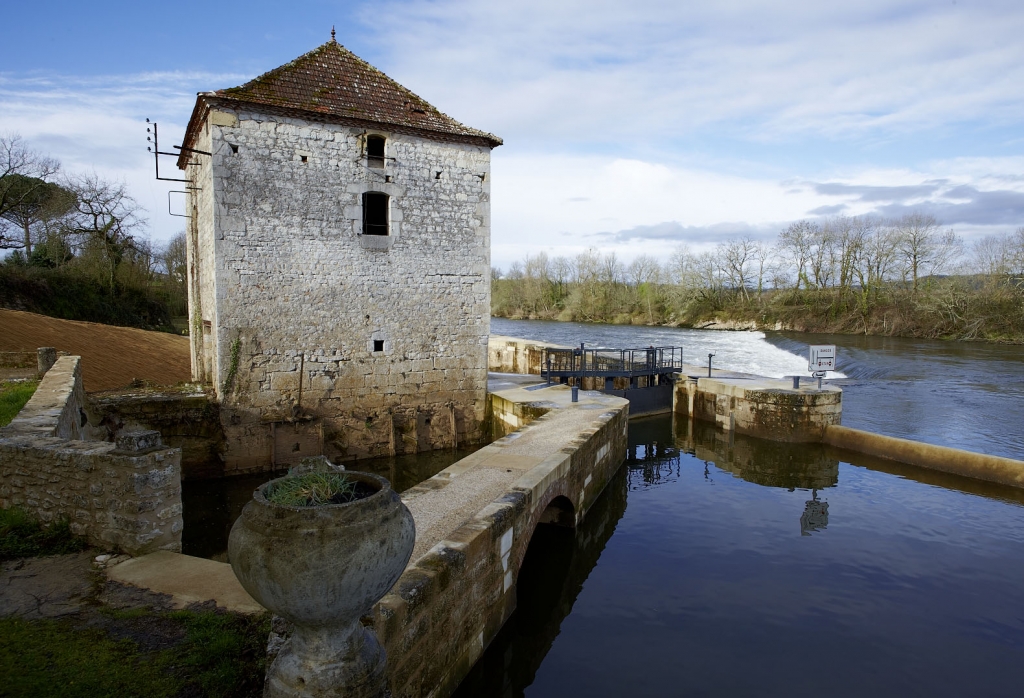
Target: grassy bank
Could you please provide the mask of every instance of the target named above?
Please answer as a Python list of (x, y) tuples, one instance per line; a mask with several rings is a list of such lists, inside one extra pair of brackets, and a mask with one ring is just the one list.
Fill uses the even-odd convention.
[(20, 411), (32, 396), (38, 386), (38, 381), (22, 381), (0, 382), (0, 427), (8, 425)]
[(123, 611), (104, 609), (67, 618), (31, 620), (10, 617), (0, 619), (0, 676), (6, 677), (0, 686), (0, 696), (20, 696), (84, 698), (99, 696), (144, 696), (154, 698), (183, 696), (254, 697), (262, 694), (270, 614), (254, 617), (208, 611), (155, 612), (142, 609)]
[(1024, 343), (1024, 288), (1016, 284), (969, 277), (949, 277), (924, 281), (917, 290), (894, 284), (868, 289), (788, 289), (741, 292), (731, 289), (692, 288), (671, 284), (643, 284), (636, 286), (618, 282), (594, 282), (587, 284), (558, 284), (540, 279), (498, 279), (492, 282), (492, 316), (519, 319), (541, 319), (619, 324), (666, 325), (697, 328), (722, 321), (768, 329), (847, 334), (859, 334), (1014, 343)]
[(0, 561), (21, 558), (63, 554), (81, 551), (87, 547), (85, 541), (73, 534), (67, 519), (59, 519), (46, 527), (21, 509), (0, 509)]

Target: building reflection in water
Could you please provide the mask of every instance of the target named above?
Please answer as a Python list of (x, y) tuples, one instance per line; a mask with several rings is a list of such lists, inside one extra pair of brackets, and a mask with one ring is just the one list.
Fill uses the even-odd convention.
[(828, 520), (828, 502), (819, 501), (817, 497), (817, 490), (812, 490), (812, 500), (805, 501), (805, 508), (803, 513), (800, 518), (801, 536), (810, 536), (811, 532), (815, 532), (823, 530), (827, 528)]

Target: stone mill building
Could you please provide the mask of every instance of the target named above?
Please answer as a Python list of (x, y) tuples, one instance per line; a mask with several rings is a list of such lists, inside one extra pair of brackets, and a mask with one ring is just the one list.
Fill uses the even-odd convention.
[(333, 40), (241, 86), (198, 94), (178, 162), (188, 178), (188, 287), (193, 378), (216, 389), (226, 438), (226, 470), (236, 472), (284, 466), (308, 455), (323, 454), (334, 460), (441, 448), (481, 439), (485, 415), (490, 274), (490, 152), (502, 140), (453, 120)]

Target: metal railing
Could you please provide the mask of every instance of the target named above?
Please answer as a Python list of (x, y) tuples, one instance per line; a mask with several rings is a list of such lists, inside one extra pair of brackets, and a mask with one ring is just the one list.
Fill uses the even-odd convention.
[(541, 368), (541, 375), (548, 378), (600, 376), (605, 377), (636, 377), (668, 374), (683, 371), (683, 349), (679, 347), (652, 347), (632, 349), (586, 349), (582, 343), (579, 349), (546, 349)]

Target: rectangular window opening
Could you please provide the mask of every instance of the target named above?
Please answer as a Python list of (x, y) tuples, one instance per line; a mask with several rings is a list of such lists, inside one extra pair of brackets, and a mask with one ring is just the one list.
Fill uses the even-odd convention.
[(229, 144), (233, 155), (238, 153), (238, 145), (234, 144)]
[(385, 164), (385, 138), (381, 136), (372, 135), (367, 137), (367, 163), (369, 167), (380, 169), (384, 168)]
[(376, 192), (368, 192), (363, 194), (363, 235), (389, 236), (388, 213), (388, 206), (389, 198), (387, 194)]
[(373, 352), (380, 352), (384, 351), (384, 340), (373, 340)]
[(305, 155), (301, 155), (300, 158), (301, 162), (303, 163), (307, 163), (307, 156)]

